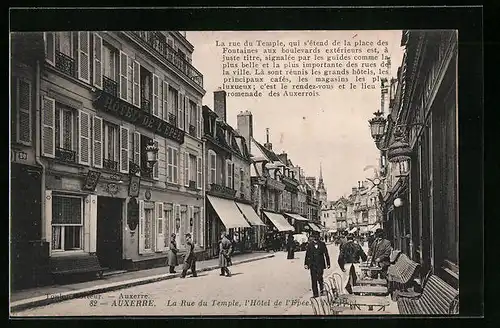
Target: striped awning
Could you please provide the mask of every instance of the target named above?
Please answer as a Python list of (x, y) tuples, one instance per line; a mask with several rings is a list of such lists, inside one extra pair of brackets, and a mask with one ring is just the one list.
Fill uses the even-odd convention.
[(308, 223), (308, 224), (311, 228), (314, 231), (318, 232), (322, 232), (321, 228), (316, 225), (315, 223), (309, 222)]
[(265, 211), (263, 211), (266, 216), (280, 232), (287, 231), (295, 231), (294, 227), (290, 225), (283, 215), (271, 212)]
[(253, 226), (265, 226), (265, 225), (251, 206), (247, 204), (236, 202), (236, 204), (248, 222)]
[(224, 225), (226, 229), (237, 228), (250, 228), (250, 226), (238, 208), (235, 202), (232, 200), (225, 199), (209, 195), (207, 197), (215, 211)]
[(285, 213), (285, 215), (290, 216), (288, 217), (292, 218), (296, 220), (303, 221), (308, 221), (308, 219), (297, 214)]

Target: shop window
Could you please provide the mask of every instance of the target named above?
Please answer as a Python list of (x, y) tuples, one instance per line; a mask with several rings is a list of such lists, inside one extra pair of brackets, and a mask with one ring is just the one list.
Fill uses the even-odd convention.
[(82, 250), (83, 228), (83, 203), (81, 197), (71, 196), (53, 196), (52, 203), (52, 250), (60, 251)]

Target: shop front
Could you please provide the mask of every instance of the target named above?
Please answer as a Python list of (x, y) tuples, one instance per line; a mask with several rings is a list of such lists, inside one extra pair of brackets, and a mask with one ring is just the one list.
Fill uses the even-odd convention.
[(245, 249), (255, 250), (258, 249), (258, 244), (261, 239), (264, 235), (266, 231), (266, 226), (259, 217), (251, 205), (245, 203), (235, 202), (241, 212), (252, 227), (247, 237), (246, 242)]
[(290, 222), (292, 226), (294, 226), (296, 234), (304, 232), (304, 228), (309, 220), (306, 218), (298, 214), (292, 213), (285, 213), (285, 216), (292, 222)]
[(244, 240), (245, 242), (251, 235), (251, 227), (238, 207), (234, 200), (218, 197), (211, 195), (206, 195), (208, 205), (206, 217), (207, 217), (207, 251), (209, 257), (217, 257), (219, 252), (219, 245), (220, 237), (222, 232), (228, 232), (230, 240), (234, 241), (239, 247), (235, 250), (241, 251), (241, 240), (245, 246)]

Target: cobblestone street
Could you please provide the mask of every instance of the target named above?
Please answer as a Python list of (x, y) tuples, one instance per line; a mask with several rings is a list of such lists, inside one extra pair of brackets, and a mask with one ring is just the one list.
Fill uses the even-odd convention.
[[(71, 316), (94, 315), (211, 315), (306, 315), (313, 313), (308, 299), (312, 296), (309, 273), (303, 266), (305, 252), (296, 252), (294, 260), (286, 260), (286, 252), (278, 252), (275, 257), (233, 266), (231, 278), (220, 277), (218, 270), (199, 273), (198, 278), (172, 279), (78, 299), (66, 301), (15, 313), (22, 316), (37, 316), (58, 315)], [(332, 265), (331, 269), (325, 271), (325, 277), (340, 271), (336, 262), (338, 254), (338, 246), (328, 245)]]

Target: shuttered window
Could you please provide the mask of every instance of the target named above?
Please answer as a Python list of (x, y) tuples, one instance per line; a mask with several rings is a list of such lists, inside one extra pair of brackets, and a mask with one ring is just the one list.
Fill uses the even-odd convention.
[(129, 129), (121, 125), (120, 130), (120, 161), (119, 168), (121, 173), (128, 173), (129, 169)]
[(196, 182), (197, 189), (202, 189), (203, 180), (203, 176), (202, 171), (203, 173), (202, 157), (198, 156), (200, 157), (197, 157), (197, 162), (196, 169), (197, 173)]
[(15, 111), (15, 126), (13, 131), (15, 134), (15, 138), (16, 142), (26, 145), (31, 145), (32, 135), (32, 129), (31, 125), (32, 115), (32, 82), (23, 78), (17, 78), (13, 86), (14, 94), (12, 98), (13, 102), (13, 107)]
[(90, 83), (90, 32), (78, 32), (78, 78), (85, 82)]
[(102, 90), (103, 82), (103, 47), (102, 38), (97, 33), (93, 33), (93, 85), (98, 88)]
[(103, 141), (103, 119), (97, 116), (94, 116), (93, 123), (93, 166), (99, 168), (103, 168), (103, 156), (104, 152)]
[(178, 162), (179, 160), (178, 149), (171, 147), (172, 146), (167, 146), (167, 181), (170, 183), (178, 184)]

